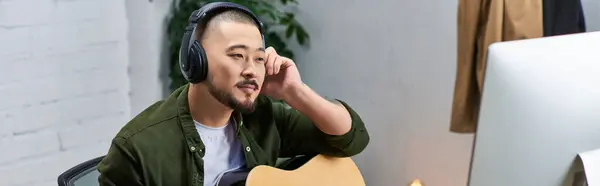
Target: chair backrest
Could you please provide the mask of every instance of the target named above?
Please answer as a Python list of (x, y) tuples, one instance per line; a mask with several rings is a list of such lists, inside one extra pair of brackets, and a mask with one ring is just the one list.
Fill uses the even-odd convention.
[(104, 157), (105, 156), (100, 156), (77, 165), (71, 168), (59, 175), (58, 180), (58, 186), (98, 186), (98, 178), (99, 174), (96, 168), (97, 166)]

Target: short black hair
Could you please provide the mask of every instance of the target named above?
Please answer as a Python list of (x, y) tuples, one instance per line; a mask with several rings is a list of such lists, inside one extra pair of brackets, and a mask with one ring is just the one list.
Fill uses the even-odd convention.
[(257, 25), (253, 18), (249, 15), (244, 12), (237, 10), (226, 10), (228, 11), (221, 12), (214, 16), (204, 25), (197, 25), (196, 29), (196, 33), (195, 38), (198, 39), (205, 36), (204, 33), (205, 33), (207, 29), (214, 28), (215, 25), (221, 22), (226, 21), (230, 21), (238, 23), (243, 23), (248, 24)]

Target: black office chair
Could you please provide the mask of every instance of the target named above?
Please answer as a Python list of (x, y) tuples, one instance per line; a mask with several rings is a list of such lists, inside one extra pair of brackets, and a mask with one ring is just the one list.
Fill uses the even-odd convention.
[(99, 173), (96, 169), (97, 166), (104, 157), (103, 155), (99, 157), (95, 158), (82, 163), (75, 166), (62, 173), (58, 178), (58, 186), (99, 186), (98, 179)]

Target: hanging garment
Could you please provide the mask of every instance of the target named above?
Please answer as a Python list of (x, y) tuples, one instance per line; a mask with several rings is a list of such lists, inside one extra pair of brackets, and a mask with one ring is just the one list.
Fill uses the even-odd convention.
[(534, 38), (538, 38), (543, 36), (543, 25), (542, 0), (459, 0), (458, 11), (458, 37), (457, 70), (451, 116), (450, 131), (460, 133), (473, 133), (476, 131), (484, 73), (485, 73), (487, 49), (489, 45), (496, 42)]
[(554, 36), (559, 35), (579, 33), (586, 32), (586, 27), (583, 9), (582, 4), (580, 0), (543, 0), (543, 20), (544, 36)]

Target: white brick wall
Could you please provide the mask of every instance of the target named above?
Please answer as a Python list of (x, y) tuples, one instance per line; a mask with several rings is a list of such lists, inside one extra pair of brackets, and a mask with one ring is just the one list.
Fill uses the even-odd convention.
[(110, 140), (121, 126), (130, 118), (129, 78), (127, 72), (128, 60), (127, 17), (125, 11), (125, 2), (121, 0), (0, 0), (0, 186), (41, 185), (56, 185), (56, 177), (63, 171), (79, 163), (105, 153)]

